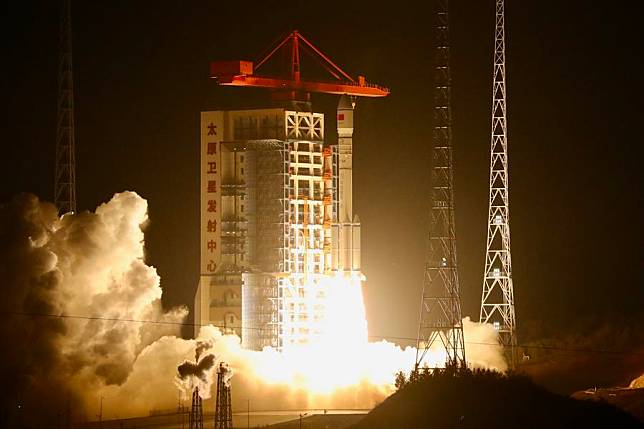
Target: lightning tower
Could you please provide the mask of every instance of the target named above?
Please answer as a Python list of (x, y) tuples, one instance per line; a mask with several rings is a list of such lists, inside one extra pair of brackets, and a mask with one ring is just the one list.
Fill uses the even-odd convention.
[(55, 178), (54, 201), (61, 214), (76, 211), (75, 159), (74, 114), (74, 102), (72, 68), (72, 45), (71, 22), (71, 9), (70, 0), (63, 0), (61, 4), (60, 19), (59, 52), (58, 96), (57, 109), (57, 128)]
[(487, 235), (487, 245), (480, 315), (480, 323), (492, 323), (499, 334), (502, 343), (508, 351), (510, 364), (513, 368), (516, 364), (516, 326), (512, 274), (510, 241), (508, 183), (507, 130), (505, 55), (504, 0), (496, 0), (496, 7), (492, 113), (489, 209)]
[(189, 429), (203, 429), (203, 414), (202, 399), (199, 393), (198, 387), (195, 387), (193, 391), (192, 398), (192, 403), (191, 410), (189, 416)]
[(447, 355), (446, 366), (466, 366), (461, 310), (455, 238), (454, 203), (452, 163), (450, 95), (451, 81), (449, 63), (450, 54), (449, 49), (448, 0), (439, 0), (436, 19), (435, 81), (433, 127), (433, 142), (431, 178), (432, 183), (429, 245), (424, 274), (423, 292), (421, 300), (415, 371), (425, 364), (424, 360), (430, 347), (439, 341)]
[(222, 362), (219, 367), (217, 373), (216, 407), (215, 412), (215, 422), (214, 429), (233, 429), (232, 418), (232, 408), (230, 378), (231, 374), (227, 365)]

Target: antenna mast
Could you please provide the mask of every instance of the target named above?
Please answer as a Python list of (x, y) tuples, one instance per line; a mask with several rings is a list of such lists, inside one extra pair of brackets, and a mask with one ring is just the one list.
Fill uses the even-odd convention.
[(490, 186), (486, 257), (480, 315), (480, 323), (492, 323), (499, 334), (502, 344), (510, 349), (510, 367), (516, 367), (516, 328), (511, 259), (510, 244), (507, 140), (505, 51), (504, 0), (496, 0), (495, 48), (494, 63), (491, 138)]
[(436, 18), (435, 87), (434, 98), (435, 102), (433, 120), (434, 125), (431, 178), (432, 186), (429, 243), (427, 259), (424, 273), (423, 294), (421, 300), (415, 369), (416, 374), (422, 365), (428, 351), (436, 342), (440, 342), (446, 353), (446, 366), (466, 367), (456, 252), (452, 160), (450, 94), (451, 80), (449, 64), (449, 49), (448, 0), (439, 0)]
[(63, 0), (61, 4), (60, 19), (59, 54), (58, 95), (57, 112), (57, 127), (54, 203), (61, 214), (76, 211), (75, 156), (74, 115), (74, 104), (72, 64), (71, 0)]

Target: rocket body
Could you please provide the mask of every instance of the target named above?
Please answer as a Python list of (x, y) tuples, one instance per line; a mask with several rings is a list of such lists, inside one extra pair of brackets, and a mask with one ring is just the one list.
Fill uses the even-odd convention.
[(349, 96), (343, 95), (340, 99), (337, 112), (338, 140), (338, 187), (337, 191), (338, 201), (338, 211), (336, 220), (332, 227), (333, 242), (332, 265), (334, 270), (343, 272), (360, 271), (360, 221), (353, 211), (352, 188), (352, 148), (353, 126), (354, 104)]

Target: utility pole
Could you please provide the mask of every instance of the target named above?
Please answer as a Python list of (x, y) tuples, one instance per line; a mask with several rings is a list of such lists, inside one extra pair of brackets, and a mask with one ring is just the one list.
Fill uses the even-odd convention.
[(517, 341), (510, 244), (509, 199), (507, 135), (506, 76), (505, 69), (505, 31), (504, 0), (496, 0), (496, 7), (492, 113), (489, 206), (486, 255), (480, 314), (480, 323), (492, 323), (499, 334), (500, 339), (509, 355), (510, 366), (514, 368), (517, 363), (516, 349)]
[(446, 352), (446, 367), (466, 367), (457, 263), (455, 232), (452, 149), (450, 94), (451, 90), (449, 31), (449, 0), (439, 0), (435, 28), (436, 37), (434, 78), (435, 82), (433, 123), (433, 141), (431, 177), (431, 208), (428, 252), (424, 272), (423, 292), (421, 300), (415, 369), (416, 375), (424, 363), (424, 359), (428, 351), (438, 341)]
[(76, 212), (75, 153), (74, 108), (74, 100), (72, 63), (71, 0), (61, 0), (59, 44), (59, 64), (58, 87), (56, 151), (54, 202), (61, 214)]

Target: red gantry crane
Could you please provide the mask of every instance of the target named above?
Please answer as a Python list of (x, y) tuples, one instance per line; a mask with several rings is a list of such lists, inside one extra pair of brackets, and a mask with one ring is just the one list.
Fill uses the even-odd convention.
[[(211, 62), (210, 69), (210, 77), (217, 80), (218, 85), (231, 86), (267, 88), (287, 93), (287, 98), (296, 99), (299, 94), (308, 94), (313, 92), (342, 95), (344, 94), (355, 97), (384, 97), (389, 95), (389, 89), (375, 84), (368, 83), (363, 75), (354, 79), (333, 62), (310, 42), (295, 30), (271, 48), (268, 53), (254, 63), (250, 61), (219, 61)], [(290, 74), (289, 78), (263, 75), (258, 74), (259, 69), (263, 66), (278, 52), (290, 47)], [(301, 79), (300, 60), (300, 49), (319, 62), (334, 79), (330, 81), (321, 81), (305, 80)]]

